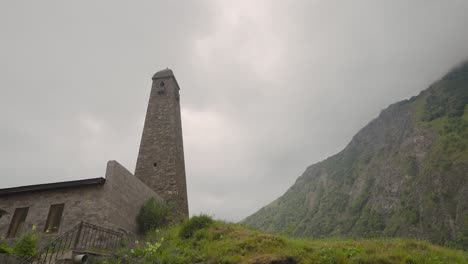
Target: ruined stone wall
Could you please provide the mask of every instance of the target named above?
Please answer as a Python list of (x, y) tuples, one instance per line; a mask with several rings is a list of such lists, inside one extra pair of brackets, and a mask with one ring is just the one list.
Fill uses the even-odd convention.
[(168, 69), (155, 74), (153, 81), (144, 127), (135, 173), (138, 178), (152, 189), (164, 199), (174, 210), (176, 214), (181, 217), (188, 217), (188, 205), (183, 146), (180, 107), (179, 87), (172, 71)]

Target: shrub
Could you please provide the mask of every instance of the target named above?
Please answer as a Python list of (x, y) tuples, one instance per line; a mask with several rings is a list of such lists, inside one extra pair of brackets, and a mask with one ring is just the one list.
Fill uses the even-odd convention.
[(144, 234), (149, 231), (154, 230), (159, 227), (166, 225), (168, 222), (169, 211), (168, 207), (164, 204), (158, 201), (153, 197), (146, 201), (145, 203), (141, 208), (137, 216), (137, 220), (138, 230), (140, 234)]
[(21, 236), (21, 237), (16, 243), (13, 247), (12, 252), (12, 254), (20, 258), (27, 258), (32, 256), (36, 254), (37, 253), (38, 241), (38, 236), (35, 231), (35, 226), (33, 226), (32, 230), (25, 234)]
[(130, 252), (129, 256), (132, 258), (140, 259), (142, 258), (146, 258), (150, 260), (158, 258), (157, 257), (158, 252), (159, 254), (159, 250), (164, 240), (163, 238), (158, 242), (151, 243), (147, 241), (143, 247), (138, 247), (134, 249), (131, 249)]
[(11, 248), (6, 245), (3, 237), (0, 237), (0, 254), (6, 254), (10, 255), (12, 252)]
[(1, 245), (0, 243), (0, 254), (8, 254), (8, 255), (12, 254), (12, 249), (5, 245)]
[(210, 216), (204, 215), (198, 215), (200, 216), (195, 216), (186, 221), (182, 223), (181, 228), (179, 232), (179, 237), (184, 238), (189, 238), (193, 236), (196, 231), (210, 226), (214, 223), (214, 221)]

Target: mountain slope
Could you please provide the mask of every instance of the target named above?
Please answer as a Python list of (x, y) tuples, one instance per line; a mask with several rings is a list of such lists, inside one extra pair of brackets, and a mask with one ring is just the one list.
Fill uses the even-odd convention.
[(468, 106), (468, 61), (445, 75), (446, 76), (415, 97), (392, 105), (382, 111), (380, 115), (357, 133), (343, 151), (323, 161), (308, 167), (291, 188), (282, 196), (243, 221), (243, 223), (265, 231), (278, 232), (302, 237), (345, 236), (358, 237), (393, 236), (415, 237), (441, 244), (455, 244), (466, 249), (468, 245)]

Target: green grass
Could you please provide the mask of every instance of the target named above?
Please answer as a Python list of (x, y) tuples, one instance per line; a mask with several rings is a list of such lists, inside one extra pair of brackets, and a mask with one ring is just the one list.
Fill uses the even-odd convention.
[[(366, 264), (376, 263), (383, 264), (417, 264), (468, 263), (468, 253), (436, 246), (424, 241), (400, 239), (343, 240), (337, 239), (315, 240), (308, 240), (290, 239), (285, 237), (263, 233), (240, 225), (220, 222), (214, 222), (209, 226), (195, 230), (192, 236), (186, 239), (180, 236), (181, 225), (174, 226), (165, 230), (150, 232), (146, 237), (144, 242), (140, 241), (135, 249), (124, 248), (119, 254), (134, 256), (128, 258), (129, 263), (278, 263), (300, 263), (333, 264), (359, 263)], [(100, 261), (102, 263), (119, 263), (120, 256), (113, 260)]]

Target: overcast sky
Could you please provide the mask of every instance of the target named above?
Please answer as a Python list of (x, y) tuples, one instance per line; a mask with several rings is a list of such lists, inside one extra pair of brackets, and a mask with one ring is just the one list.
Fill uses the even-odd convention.
[(406, 1), (272, 1), (58, 1), (0, 1), (0, 188), (105, 176), (106, 160), (116, 160), (134, 172), (153, 73), (167, 67), (173, 69), (181, 88), (182, 119), (190, 211), (192, 215), (202, 212), (230, 221), (241, 220), (284, 193), (308, 166), (340, 151), (358, 130), (378, 115), (380, 111), (390, 104), (417, 94), (455, 65), (468, 56), (468, 1)]

